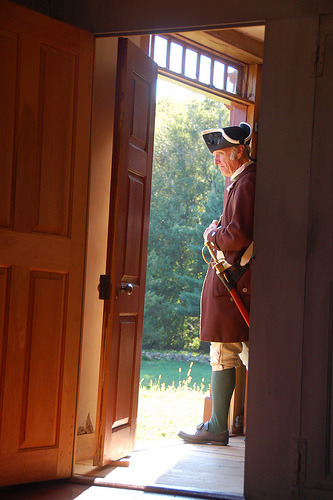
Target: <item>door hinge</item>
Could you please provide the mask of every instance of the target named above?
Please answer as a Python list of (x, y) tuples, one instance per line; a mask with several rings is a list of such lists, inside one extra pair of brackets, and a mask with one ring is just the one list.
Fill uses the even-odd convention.
[(306, 465), (307, 447), (307, 443), (306, 439), (294, 439), (295, 446), (295, 450), (294, 457), (295, 457), (294, 464), (294, 472), (293, 476), (294, 476), (293, 484), (296, 486), (301, 486), (305, 484), (306, 478)]

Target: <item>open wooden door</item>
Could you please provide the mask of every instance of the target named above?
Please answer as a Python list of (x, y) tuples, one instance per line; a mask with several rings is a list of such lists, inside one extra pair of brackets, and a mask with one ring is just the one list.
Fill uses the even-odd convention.
[(157, 64), (135, 45), (126, 39), (119, 39), (114, 145), (112, 170), (107, 273), (110, 278), (110, 298), (105, 301), (101, 363), (96, 432), (95, 465), (101, 465), (129, 454), (133, 448), (135, 436), (141, 353), (146, 266), (148, 238), (155, 104)]
[(0, 147), (1, 152), (0, 187), (0, 485), (67, 477), (71, 475), (75, 421), (84, 263), (87, 193), (89, 157), (93, 40), (90, 34), (3, 0), (0, 13), (1, 107)]

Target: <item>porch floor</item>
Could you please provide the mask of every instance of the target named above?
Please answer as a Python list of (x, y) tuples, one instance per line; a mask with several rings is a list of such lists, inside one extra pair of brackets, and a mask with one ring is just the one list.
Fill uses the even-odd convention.
[(117, 466), (107, 466), (100, 468), (93, 467), (89, 461), (83, 461), (75, 465), (74, 473), (76, 480), (92, 484), (122, 486), (149, 489), (160, 493), (167, 492), (178, 494), (194, 492), (198, 495), (202, 492), (209, 494), (208, 498), (243, 498), (244, 468), (244, 461), (245, 445), (243, 436), (231, 437), (228, 446), (201, 445), (187, 444), (179, 439), (153, 443), (137, 442), (135, 450), (132, 455), (119, 461)]

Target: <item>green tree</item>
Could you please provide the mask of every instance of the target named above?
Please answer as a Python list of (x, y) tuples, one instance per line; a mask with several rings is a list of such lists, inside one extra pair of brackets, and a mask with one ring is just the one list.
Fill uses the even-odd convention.
[(202, 100), (193, 99), (179, 102), (166, 97), (157, 102), (156, 116), (150, 224), (144, 328), (144, 348), (171, 348), (178, 349), (192, 347), (198, 344), (199, 324), (199, 312), (201, 289), (207, 266), (201, 258), (201, 249), (203, 244), (202, 233), (213, 218), (217, 218), (222, 211), (224, 179), (213, 164), (212, 157), (204, 143), (201, 134), (201, 130), (225, 126), (229, 123), (229, 112), (221, 102), (206, 98)]

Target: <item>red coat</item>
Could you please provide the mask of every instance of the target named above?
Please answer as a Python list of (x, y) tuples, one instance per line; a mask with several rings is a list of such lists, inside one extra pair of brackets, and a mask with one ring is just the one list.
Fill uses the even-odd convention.
[[(223, 251), (227, 261), (232, 264), (240, 258), (253, 239), (253, 229), (256, 169), (255, 164), (251, 164), (240, 174), (231, 186), (225, 200), (223, 212), (217, 228), (208, 234), (207, 240), (213, 243), (215, 248)], [(234, 342), (247, 341), (249, 337), (249, 329), (226, 288), (216, 274), (215, 270), (210, 265), (204, 282), (201, 299), (201, 320), (200, 337), (202, 341), (219, 342)], [(251, 280), (251, 271), (252, 263), (248, 268), (237, 283), (237, 290), (248, 310), (250, 306)]]

